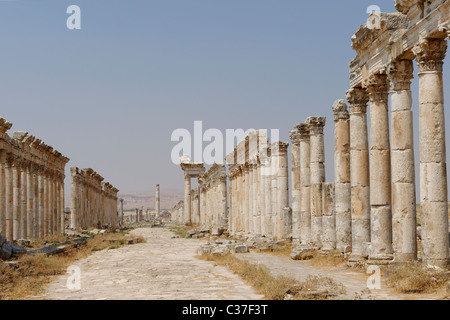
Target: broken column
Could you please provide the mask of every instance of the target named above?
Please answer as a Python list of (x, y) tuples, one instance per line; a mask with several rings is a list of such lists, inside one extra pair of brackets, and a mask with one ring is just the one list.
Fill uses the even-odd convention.
[(335, 187), (334, 183), (323, 183), (322, 186), (322, 237), (321, 235), (322, 249), (324, 251), (331, 251), (336, 249), (336, 227), (335, 204)]
[(159, 219), (160, 215), (160, 187), (158, 183), (156, 186), (156, 194), (155, 198), (156, 204), (155, 203), (156, 213), (155, 212), (156, 217), (154, 218)]

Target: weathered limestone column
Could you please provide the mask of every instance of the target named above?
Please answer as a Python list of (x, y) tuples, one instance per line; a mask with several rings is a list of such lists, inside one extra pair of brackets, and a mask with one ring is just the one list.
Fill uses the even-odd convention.
[(249, 162), (247, 165), (248, 170), (247, 183), (248, 192), (247, 196), (248, 204), (248, 219), (247, 232), (252, 233), (253, 233), (253, 221), (254, 217), (253, 206), (253, 188), (254, 190), (253, 179), (254, 167), (252, 162)]
[(278, 200), (278, 182), (277, 178), (278, 170), (278, 164), (275, 159), (274, 155), (276, 151), (271, 147), (271, 191), (272, 211), (271, 232), (274, 237), (278, 237), (277, 229), (278, 217), (281, 213), (279, 211)]
[(50, 184), (49, 179), (48, 172), (45, 172), (44, 175), (44, 236), (49, 236), (50, 234)]
[(322, 223), (323, 231), (321, 241), (322, 239), (322, 250), (327, 251), (331, 251), (336, 249), (336, 227), (335, 204), (335, 187), (334, 183), (323, 183), (322, 192), (322, 211), (323, 217)]
[(273, 235), (273, 232), (271, 227), (272, 221), (272, 184), (271, 165), (270, 154), (269, 156), (270, 149), (267, 148), (265, 151), (265, 156), (263, 160), (263, 176), (262, 176), (264, 184), (264, 234)]
[(43, 170), (41, 170), (43, 169), (39, 170), (38, 180), (39, 200), (39, 238), (43, 238), (45, 235), (45, 178)]
[(370, 106), (370, 192), (371, 213), (370, 216), (371, 233), (371, 243), (369, 257), (369, 263), (384, 264), (393, 259), (392, 238), (391, 186), (390, 144), (389, 129), (389, 114), (388, 110), (389, 84), (387, 75), (383, 73), (371, 75), (364, 83), (369, 96)]
[(365, 89), (359, 88), (352, 88), (345, 94), (350, 105), (350, 159), (351, 181), (351, 204), (352, 226), (352, 253), (349, 259), (350, 262), (355, 262), (366, 256), (364, 249), (364, 244), (370, 242), (370, 189), (369, 166), (368, 136), (367, 131), (367, 115), (366, 117), (368, 97)]
[(34, 237), (35, 239), (39, 238), (40, 219), (39, 212), (39, 205), (40, 207), (39, 198), (39, 168), (40, 167), (36, 166), (33, 171), (33, 182), (34, 188), (33, 186), (34, 194), (34, 206), (33, 210), (34, 220)]
[(219, 220), (219, 224), (222, 226), (227, 226), (228, 224), (228, 215), (227, 194), (227, 176), (225, 175), (220, 177), (219, 191), (220, 209), (220, 215), (221, 219)]
[(419, 131), (420, 159), (420, 178), (422, 237), (423, 261), (427, 265), (445, 268), (448, 264), (449, 252), (447, 182), (445, 124), (443, 82), (443, 61), (446, 55), (447, 43), (445, 39), (425, 39), (413, 49), (419, 66)]
[(63, 174), (59, 183), (59, 195), (60, 193), (59, 201), (59, 205), (61, 217), (61, 234), (64, 235), (65, 233), (66, 226), (65, 217), (65, 203), (64, 180), (65, 176)]
[(300, 136), (300, 189), (301, 193), (300, 200), (300, 242), (302, 246), (309, 246), (311, 242), (311, 201), (310, 178), (310, 129), (308, 125), (304, 123), (301, 123), (296, 126)]
[(26, 208), (27, 214), (27, 223), (26, 238), (29, 239), (33, 239), (34, 237), (34, 179), (32, 170), (32, 166), (31, 164), (26, 168), (27, 192), (27, 200), (26, 204), (27, 204)]
[(185, 208), (184, 206), (185, 212), (185, 222), (186, 226), (190, 226), (192, 225), (191, 214), (192, 207), (191, 200), (191, 178), (189, 175), (185, 174)]
[(156, 202), (155, 206), (156, 210), (156, 217), (154, 218), (159, 218), (160, 216), (160, 187), (158, 183), (156, 186)]
[(14, 225), (13, 218), (13, 199), (14, 201), (13, 192), (13, 182), (12, 163), (13, 159), (10, 157), (8, 157), (5, 167), (5, 196), (6, 200), (5, 209), (6, 213), (5, 224), (5, 236), (7, 240), (11, 242), (13, 241), (14, 230), (13, 223)]
[(411, 110), (412, 106), (411, 81), (413, 77), (413, 62), (410, 60), (394, 61), (388, 68), (388, 75), (390, 79), (391, 89), (391, 158), (392, 202), (392, 222), (393, 242), (394, 260), (397, 262), (403, 262), (417, 259), (416, 220), (415, 164), (414, 153), (413, 126), (413, 114)]
[(325, 160), (324, 141), (324, 137), (323, 132), (326, 121), (326, 117), (310, 117), (306, 119), (306, 123), (310, 128), (310, 149), (311, 195), (311, 238), (313, 246), (318, 249), (322, 248), (322, 242), (321, 238), (323, 233), (322, 226), (322, 183), (325, 182), (325, 169), (324, 164)]
[(278, 194), (277, 199), (279, 211), (278, 220), (278, 237), (281, 239), (286, 239), (291, 236), (292, 232), (292, 214), (290, 210), (287, 211), (284, 209), (289, 208), (289, 179), (288, 181), (289, 173), (288, 155), (287, 151), (290, 144), (286, 142), (280, 141), (276, 143), (275, 154), (271, 155), (277, 157), (276, 163), (278, 163), (277, 174), (277, 186)]
[(19, 233), (19, 239), (27, 239), (27, 197), (28, 199), (27, 192), (27, 179), (26, 164), (22, 163), (21, 171), (20, 175), (21, 175), (20, 198), (20, 219), (21, 221)]
[(244, 232), (249, 232), (249, 167), (247, 161), (243, 167), (243, 216), (243, 220), (244, 224), (243, 229)]
[(333, 105), (334, 118), (335, 124), (335, 211), (336, 233), (336, 248), (343, 253), (351, 252), (352, 229), (351, 212), (351, 195), (350, 172), (350, 118), (345, 100), (337, 100)]
[(21, 238), (21, 230), (22, 218), (21, 220), (22, 213), (21, 206), (22, 202), (21, 195), (21, 171), (22, 171), (20, 162), (17, 162), (13, 164), (12, 172), (13, 170), (13, 240), (17, 240)]
[(79, 194), (78, 189), (79, 189), (78, 185), (79, 183), (78, 178), (76, 175), (76, 168), (71, 168), (71, 219), (71, 223), (70, 227), (75, 230), (78, 229), (79, 225)]
[(5, 177), (6, 155), (6, 151), (4, 150), (0, 150), (0, 234), (4, 236), (6, 235), (6, 185)]
[(258, 168), (257, 161), (256, 157), (253, 161), (252, 166), (252, 182), (251, 180), (252, 188), (252, 195), (251, 193), (252, 201), (252, 223), (253, 221), (252, 229), (252, 233), (256, 235), (260, 233), (259, 228), (260, 230), (260, 220), (258, 216), (258, 200), (257, 196), (258, 192)]
[(301, 190), (300, 177), (300, 134), (297, 129), (290, 132), (290, 138), (292, 146), (291, 149), (291, 168), (292, 190), (292, 236), (294, 243), (298, 244), (300, 241), (300, 226), (301, 228), (300, 219)]

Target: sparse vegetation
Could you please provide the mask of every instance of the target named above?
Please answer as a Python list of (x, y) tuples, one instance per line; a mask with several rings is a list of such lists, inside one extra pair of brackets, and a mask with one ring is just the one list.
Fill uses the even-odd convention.
[(445, 290), (446, 283), (450, 280), (450, 276), (449, 272), (439, 272), (432, 270), (423, 268), (423, 265), (419, 262), (416, 261), (408, 263), (389, 267), (386, 271), (387, 276), (386, 283), (397, 291), (403, 293), (427, 293)]
[(265, 299), (272, 300), (299, 299), (299, 300), (318, 299), (326, 299), (335, 295), (345, 293), (345, 288), (340, 284), (329, 278), (323, 277), (308, 277), (306, 281), (302, 282), (290, 277), (282, 276), (273, 276), (270, 272), (268, 268), (260, 264), (254, 264), (237, 258), (232, 255), (220, 256), (206, 255), (198, 258), (210, 261), (214, 261), (217, 265), (226, 267), (235, 274), (239, 275), (242, 279), (255, 288), (257, 293), (264, 295)]
[[(124, 245), (129, 236), (127, 232), (121, 232), (117, 233), (108, 233), (90, 238), (84, 243), (74, 248), (67, 249), (64, 253), (54, 256), (38, 255), (34, 256), (26, 255), (19, 258), (10, 265), (0, 262), (0, 300), (22, 299), (28, 296), (34, 296), (42, 292), (45, 285), (50, 282), (52, 276), (65, 274), (67, 267), (75, 261), (88, 256), (93, 252), (108, 248), (115, 249)], [(69, 239), (65, 237), (50, 237), (31, 244), (31, 246), (36, 248), (45, 245), (59, 243)], [(141, 236), (137, 236), (137, 243), (145, 242), (145, 239)], [(111, 245), (112, 241), (116, 244)]]

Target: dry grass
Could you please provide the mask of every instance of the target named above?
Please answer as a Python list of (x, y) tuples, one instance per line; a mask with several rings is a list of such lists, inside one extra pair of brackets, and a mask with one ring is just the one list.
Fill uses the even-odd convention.
[(449, 272), (438, 272), (425, 269), (420, 262), (415, 261), (409, 263), (396, 266), (392, 266), (387, 269), (387, 277), (386, 282), (388, 286), (392, 287), (397, 291), (401, 293), (429, 293), (444, 290), (447, 283), (450, 279)]
[(327, 267), (331, 266), (340, 267), (346, 267), (347, 263), (347, 260), (343, 254), (338, 250), (332, 250), (334, 251), (326, 252), (327, 253), (321, 252), (316, 252), (314, 253), (312, 258), (309, 260), (311, 264), (312, 265), (316, 267)]
[(285, 241), (274, 245), (270, 251), (263, 252), (271, 255), (283, 257), (290, 257), (290, 255), (294, 249), (295, 247), (292, 242)]
[(176, 225), (172, 225), (168, 227), (170, 231), (175, 233), (175, 235), (181, 237), (179, 238), (184, 238), (186, 237), (186, 233), (189, 231), (197, 228), (197, 226), (186, 226)]
[(255, 264), (237, 258), (232, 255), (220, 256), (206, 255), (198, 258), (210, 261), (214, 261), (217, 265), (226, 267), (233, 273), (238, 275), (246, 282), (253, 287), (258, 294), (262, 294), (268, 300), (275, 300), (296, 299), (300, 300), (319, 299), (326, 299), (337, 294), (345, 293), (345, 288), (331, 279), (324, 277), (308, 277), (307, 281), (301, 282), (291, 277), (281, 276), (273, 276), (265, 265)]
[[(0, 262), (0, 300), (13, 300), (22, 299), (28, 296), (35, 296), (42, 293), (44, 286), (50, 282), (52, 276), (61, 275), (66, 273), (67, 267), (77, 260), (88, 256), (93, 252), (107, 248), (112, 249), (126, 245), (126, 240), (131, 237), (125, 233), (107, 233), (103, 235), (98, 235), (88, 240), (84, 243), (74, 248), (67, 249), (64, 253), (54, 256), (38, 255), (34, 256), (26, 255), (18, 258), (12, 266)], [(45, 239), (31, 245), (38, 248), (41, 243), (57, 243), (68, 239), (60, 236), (58, 239)], [(144, 237), (134, 237), (132, 238), (137, 238), (138, 242), (145, 242)]]

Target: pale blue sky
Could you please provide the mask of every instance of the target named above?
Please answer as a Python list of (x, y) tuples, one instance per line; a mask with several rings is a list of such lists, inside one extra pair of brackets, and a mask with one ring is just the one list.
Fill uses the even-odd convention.
[[(48, 0), (0, 1), (0, 76), (1, 116), (14, 123), (13, 130), (27, 130), (72, 159), (67, 166), (91, 167), (124, 192), (150, 190), (158, 183), (164, 188), (183, 188), (183, 176), (180, 168), (171, 163), (170, 154), (176, 143), (170, 141), (172, 131), (178, 128), (193, 130), (194, 120), (202, 120), (204, 129), (215, 128), (222, 130), (256, 128), (281, 129), (281, 140), (289, 141), (288, 133), (295, 125), (311, 115), (326, 116), (327, 180), (333, 181), (333, 120), (331, 106), (335, 99), (343, 98), (349, 86), (348, 62), (356, 55), (350, 47), (350, 37), (367, 18), (366, 10), (369, 5), (379, 5), (384, 12), (394, 12), (393, 0), (301, 1), (297, 0)], [(82, 30), (67, 30), (66, 25), (66, 8), (72, 4), (80, 6), (82, 13)], [(445, 79), (448, 83), (449, 66), (445, 65)], [(417, 102), (413, 109), (417, 119)], [(413, 94), (417, 101), (417, 89)]]

